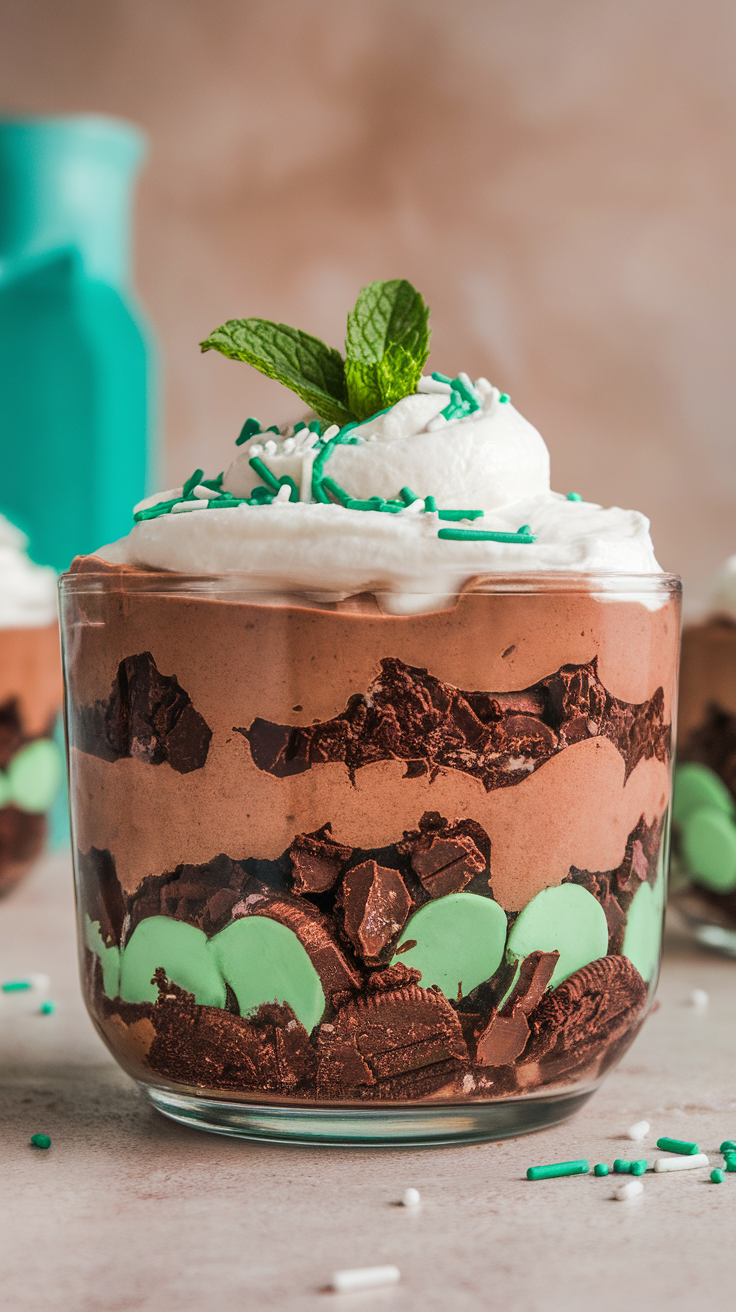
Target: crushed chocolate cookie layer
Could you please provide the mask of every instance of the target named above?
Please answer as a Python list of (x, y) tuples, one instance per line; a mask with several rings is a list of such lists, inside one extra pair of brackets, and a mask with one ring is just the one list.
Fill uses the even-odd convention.
[(71, 742), (79, 749), (111, 762), (126, 758), (134, 758), (156, 765), (166, 763), (182, 775), (202, 768), (206, 761), (212, 734), (203, 717), (195, 709), (187, 692), (181, 688), (175, 675), (167, 676), (160, 673), (150, 652), (145, 652), (121, 660), (107, 701), (98, 701), (93, 706), (73, 708), (70, 727)]
[(282, 726), (257, 717), (248, 728), (235, 728), (247, 738), (256, 767), (281, 779), (326, 762), (344, 762), (353, 781), (357, 769), (374, 762), (395, 759), (407, 763), (407, 778), (451, 768), (479, 779), (487, 791), (520, 783), (543, 764), (570, 745), (597, 736), (609, 738), (624, 759), (626, 779), (642, 759), (669, 760), (671, 728), (664, 723), (664, 694), (661, 687), (643, 704), (630, 704), (609, 695), (597, 675), (597, 658), (585, 665), (567, 665), (529, 688), (511, 693), (467, 692), (434, 678), (425, 668), (412, 667), (395, 658), (386, 658), (368, 693), (351, 696), (345, 711), (330, 720), (307, 727)]

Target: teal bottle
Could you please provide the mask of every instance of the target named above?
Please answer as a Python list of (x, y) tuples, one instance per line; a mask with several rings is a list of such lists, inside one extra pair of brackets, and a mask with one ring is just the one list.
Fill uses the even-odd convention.
[(130, 287), (130, 226), (133, 184), (146, 150), (142, 132), (124, 121), (96, 116), (0, 120), (0, 510), (29, 535), (31, 558), (62, 571), (76, 554), (88, 552), (130, 531), (133, 506), (147, 491), (156, 475), (152, 438), (152, 377), (151, 336)]

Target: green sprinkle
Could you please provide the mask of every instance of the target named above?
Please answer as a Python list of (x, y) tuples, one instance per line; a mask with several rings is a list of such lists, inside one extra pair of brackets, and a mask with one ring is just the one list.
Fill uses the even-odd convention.
[(408, 487), (406, 486), (401, 488), (400, 495), (406, 505), (411, 505), (414, 501), (421, 499)]
[(56, 1009), (56, 1004), (50, 1000), (45, 1000), (40, 1007), (40, 1014), (45, 1015), (50, 1015), (54, 1013)]
[(724, 1140), (720, 1146), (720, 1152), (725, 1153), (732, 1150), (736, 1152), (736, 1140)]
[(158, 503), (134, 514), (134, 522), (139, 522), (158, 517), (164, 514), (168, 514), (173, 506), (179, 502), (182, 498), (178, 497), (177, 498)]
[(250, 499), (250, 504), (271, 504), (274, 496), (274, 492), (262, 486), (258, 486), (252, 489)]
[(609, 1173), (609, 1166), (604, 1163), (595, 1164), (594, 1171), (594, 1175), (597, 1177), (606, 1177)]
[(447, 376), (435, 370), (431, 375), (434, 380), (440, 382), (450, 385), (452, 386), (453, 380)]
[(314, 420), (309, 423), (308, 427), (310, 432), (317, 433), (319, 434), (321, 431), (321, 424), (319, 420)]
[(236, 445), (240, 445), (244, 443), (250, 438), (261, 432), (261, 426), (259, 420), (250, 416), (245, 422), (241, 430), (240, 434), (236, 440)]
[(659, 1149), (683, 1155), (694, 1155), (699, 1153), (700, 1149), (696, 1143), (666, 1137), (662, 1137), (656, 1141), (656, 1145)]
[(32, 983), (25, 980), (17, 980), (3, 983), (2, 988), (2, 993), (15, 993), (28, 991), (32, 989)]
[(193, 491), (193, 488), (199, 484), (204, 475), (204, 471), (201, 469), (196, 469), (190, 477), (184, 484), (182, 494), (182, 499), (187, 499)]
[(632, 1165), (631, 1161), (624, 1159), (615, 1159), (613, 1166), (614, 1173), (630, 1173)]
[(279, 489), (279, 481), (276, 477), (260, 458), (252, 456), (249, 460), (249, 465), (258, 475), (267, 486), (270, 489), (276, 493)]
[(303, 421), (298, 421), (294, 426), (293, 430), (293, 434), (295, 435), (306, 428), (306, 423)]
[(331, 493), (339, 501), (342, 506), (346, 506), (351, 499), (350, 495), (332, 478), (326, 476), (321, 479), (321, 486)]
[(736, 1172), (736, 1157), (730, 1155), (725, 1158), (725, 1168), (727, 1172)]
[(459, 377), (452, 380), (452, 387), (461, 397), (463, 401), (467, 403), (471, 413), (481, 408), (482, 402), (481, 398), (472, 385), (469, 386), (467, 382)]
[(267, 428), (264, 432), (272, 432), (278, 435), (280, 434), (280, 428), (276, 425), (272, 425)]
[(380, 511), (384, 513), (398, 513), (404, 510), (405, 506), (403, 502), (398, 502), (391, 500), (386, 500), (380, 508)]
[(573, 492), (569, 492), (567, 495), (567, 500), (574, 502), (582, 502), (582, 497), (579, 493)]
[(311, 490), (314, 501), (329, 504), (329, 497), (321, 486), (324, 468), (337, 443), (334, 437), (322, 447), (314, 461), (312, 469), (312, 486)]
[(473, 520), (484, 516), (483, 510), (439, 510), (438, 515), (440, 520), (451, 521), (459, 521), (464, 519)]
[(349, 499), (345, 504), (347, 508), (352, 510), (369, 511), (379, 511), (383, 508), (384, 502), (382, 498), (375, 497), (367, 500)]
[(725, 1180), (724, 1172), (718, 1168), (714, 1168), (710, 1174), (710, 1178), (713, 1183), (721, 1183)]
[(51, 1145), (51, 1140), (49, 1136), (45, 1134), (39, 1133), (31, 1135), (30, 1142), (34, 1147), (42, 1149), (48, 1149)]
[(630, 1173), (634, 1176), (639, 1176), (645, 1173), (647, 1169), (647, 1161), (644, 1159), (638, 1159), (631, 1163)]
[(547, 1165), (537, 1166), (528, 1168), (526, 1174), (528, 1180), (534, 1180), (576, 1175), (589, 1173), (590, 1167), (586, 1159)]
[(509, 395), (504, 393), (499, 395), (499, 402), (503, 403), (507, 403), (509, 400)]
[(424, 506), (425, 512), (431, 513), (435, 513), (437, 510), (435, 498), (430, 495), (424, 498)]
[(474, 541), (493, 541), (503, 543), (533, 543), (537, 538), (529, 534), (507, 533), (479, 530), (451, 529), (439, 529), (438, 537), (445, 540)]

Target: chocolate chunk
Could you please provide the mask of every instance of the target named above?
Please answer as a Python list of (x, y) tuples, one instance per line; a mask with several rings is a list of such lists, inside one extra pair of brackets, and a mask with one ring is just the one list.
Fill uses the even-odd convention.
[(611, 880), (614, 872), (590, 872), (571, 867), (569, 874), (563, 882), (576, 884), (585, 888), (593, 895), (600, 904), (605, 914), (609, 934), (608, 947), (610, 953), (621, 953), (626, 925), (626, 913), (620, 902), (611, 890)]
[(289, 851), (293, 871), (294, 891), (298, 893), (320, 893), (333, 888), (343, 866), (351, 857), (352, 849), (338, 844), (331, 836), (331, 826), (327, 824), (313, 834), (301, 834), (296, 836)]
[(409, 985), (399, 989), (358, 998), (339, 1009), (333, 1024), (320, 1026), (316, 1036), (319, 1059), (318, 1083), (325, 1096), (394, 1097), (423, 1096), (451, 1082), (468, 1055), (458, 1017), (440, 991)]
[(472, 839), (462, 834), (450, 839), (426, 835), (413, 846), (411, 854), (412, 867), (424, 886), (433, 898), (462, 891), (474, 876), (485, 869), (485, 860)]
[(180, 686), (176, 677), (160, 674), (150, 651), (121, 660), (108, 701), (98, 701), (94, 706), (73, 709), (71, 723), (72, 742), (82, 750), (110, 762), (131, 757), (155, 765), (167, 763), (176, 771), (183, 774), (202, 768), (206, 762), (212, 733), (202, 716), (194, 709), (189, 696)]
[(320, 978), (325, 995), (329, 998), (334, 992), (350, 990), (351, 994), (361, 986), (361, 977), (338, 944), (331, 919), (300, 897), (288, 895), (278, 896), (260, 892), (249, 894), (233, 908), (234, 917), (245, 915), (259, 915), (266, 916), (285, 925), (294, 932), (309, 956)]
[(524, 1055), (526, 1062), (542, 1062), (562, 1077), (574, 1066), (581, 1066), (604, 1057), (607, 1051), (632, 1035), (646, 1005), (647, 989), (634, 965), (624, 956), (608, 955), (591, 963), (575, 973), (544, 997), (529, 1017), (531, 1037)]
[(375, 860), (369, 860), (347, 871), (337, 900), (344, 912), (344, 932), (363, 961), (369, 965), (378, 965), (385, 959), (386, 953), (402, 929), (411, 908), (411, 899), (399, 871), (378, 865)]
[(647, 825), (643, 814), (628, 837), (623, 860), (618, 868), (605, 872), (591, 872), (572, 867), (565, 881), (585, 887), (600, 903), (605, 913), (609, 932), (609, 953), (620, 953), (625, 933), (627, 913), (636, 892), (645, 880), (654, 888), (657, 879), (663, 823), (663, 816)]
[(160, 997), (150, 1013), (156, 1034), (146, 1058), (150, 1068), (167, 1078), (190, 1086), (221, 1089), (249, 1089), (292, 1093), (315, 1075), (316, 1059), (307, 1034), (288, 1005), (263, 1004), (251, 1018), (243, 1018), (217, 1008), (197, 1005), (193, 995), (166, 980), (164, 971), (156, 971)]
[(478, 1036), (476, 1047), (476, 1062), (483, 1066), (501, 1066), (513, 1063), (522, 1055), (529, 1039), (530, 1031), (528, 1016), (538, 1005), (550, 981), (559, 957), (558, 951), (548, 952), (536, 951), (527, 956), (521, 964), (518, 977), (508, 998), (502, 1007), (494, 1010), (487, 1024)]
[(11, 805), (0, 808), (0, 895), (5, 894), (24, 876), (32, 863), (43, 851), (47, 833), (46, 815), (25, 812)]
[(120, 945), (126, 912), (126, 900), (117, 876), (114, 858), (109, 850), (92, 847), (88, 853), (83, 853), (78, 849), (75, 863), (79, 904), (83, 914), (87, 913), (92, 921), (99, 923), (101, 936), (106, 945)]
[(0, 769), (5, 770), (9, 763), (24, 741), (23, 729), (20, 714), (18, 699), (14, 697), (5, 702), (0, 708)]
[(132, 898), (128, 910), (129, 918), (126, 934), (128, 939), (140, 921), (150, 916), (163, 915), (195, 925), (209, 935), (216, 933), (230, 921), (234, 907), (241, 900), (250, 881), (243, 864), (221, 853), (208, 862), (197, 865), (181, 864), (172, 872), (145, 878)]
[(257, 718), (249, 728), (238, 729), (248, 739), (256, 766), (281, 778), (325, 762), (344, 762), (354, 783), (356, 770), (375, 761), (398, 760), (406, 763), (406, 779), (428, 771), (433, 778), (440, 769), (454, 769), (479, 779), (487, 791), (520, 783), (556, 753), (577, 742), (597, 736), (608, 737), (623, 757), (627, 779), (640, 760), (655, 757), (665, 763), (669, 758), (671, 726), (664, 724), (664, 695), (661, 687), (643, 704), (629, 704), (611, 696), (597, 677), (597, 658), (584, 665), (567, 665), (528, 689), (509, 693), (465, 692), (430, 675), (426, 670), (387, 656), (367, 694), (352, 694), (344, 711), (331, 720), (304, 727), (281, 726)]
[(415, 968), (409, 967), (399, 962), (384, 969), (373, 971), (368, 977), (366, 986), (369, 991), (386, 991), (399, 989), (411, 984), (418, 984), (421, 979), (421, 972)]

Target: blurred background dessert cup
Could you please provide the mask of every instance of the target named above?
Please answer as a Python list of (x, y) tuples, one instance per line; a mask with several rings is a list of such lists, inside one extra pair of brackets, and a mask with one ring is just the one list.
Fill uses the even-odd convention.
[(62, 687), (56, 600), (56, 578), (53, 569), (32, 564), (25, 552), (26, 538), (4, 517), (0, 515), (0, 896), (8, 892), (23, 876), (43, 850), (47, 835), (47, 815), (63, 782), (63, 756), (54, 736), (62, 700)]

